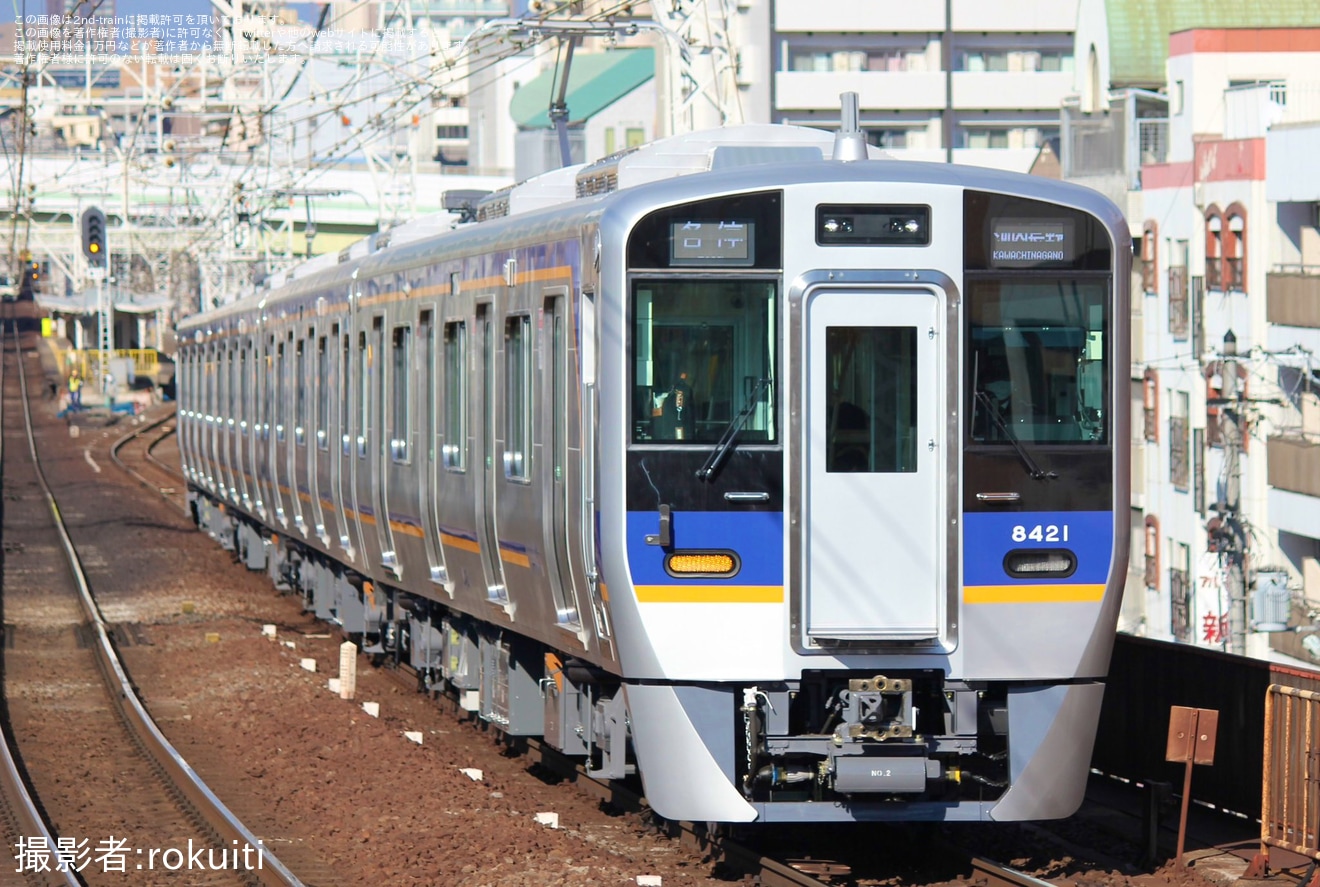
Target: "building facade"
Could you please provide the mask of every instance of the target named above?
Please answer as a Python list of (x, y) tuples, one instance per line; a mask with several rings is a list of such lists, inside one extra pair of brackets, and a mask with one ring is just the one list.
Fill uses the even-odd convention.
[(878, 4), (857, 0), (826, 4), (805, 0), (774, 0), (770, 39), (772, 67), (771, 103), (759, 120), (831, 128), (838, 123), (840, 93), (858, 92), (863, 126), (869, 141), (901, 159), (957, 162), (1027, 172), (1044, 144), (1058, 136), (1060, 103), (1075, 90), (1074, 36), (1078, 7), (1077, 0), (1055, 3), (1032, 0), (922, 0), (902, 4)]
[(1318, 259), (1314, 177), (1284, 161), (1295, 120), (1319, 120), (1310, 101), (1320, 64), (1320, 29), (1194, 29), (1171, 34), (1167, 59), (1168, 137), (1165, 160), (1140, 165), (1140, 188), (1128, 202), (1138, 253), (1139, 299), (1134, 297), (1133, 567), (1125, 610), (1126, 628), (1140, 633), (1261, 656), (1306, 654), (1299, 639), (1310, 633), (1312, 600), (1320, 600), (1320, 575), (1316, 568), (1320, 531), (1320, 461), (1306, 462), (1314, 453), (1316, 354), (1308, 312), (1319, 295), (1306, 260)]

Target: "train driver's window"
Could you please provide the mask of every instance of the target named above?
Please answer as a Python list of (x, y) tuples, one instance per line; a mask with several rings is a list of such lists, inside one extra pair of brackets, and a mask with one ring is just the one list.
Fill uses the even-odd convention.
[(1030, 279), (978, 279), (969, 288), (968, 307), (970, 352), (966, 364), (970, 396), (968, 429), (972, 440), (979, 443), (1097, 444), (1107, 441), (1109, 420), (1105, 406), (1108, 395), (1106, 388), (1108, 280), (1101, 279)]
[(744, 411), (747, 415), (738, 440), (744, 443), (772, 443), (777, 441), (775, 371), (778, 343), (775, 282), (759, 280), (701, 279), (693, 280), (638, 280), (633, 283), (632, 378), (633, 441), (672, 444), (715, 444)]

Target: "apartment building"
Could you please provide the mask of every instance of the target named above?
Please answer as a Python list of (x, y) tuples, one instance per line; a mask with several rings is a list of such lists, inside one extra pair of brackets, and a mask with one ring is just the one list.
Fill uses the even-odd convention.
[(902, 159), (956, 162), (1026, 172), (1046, 142), (1058, 137), (1060, 104), (1075, 88), (1074, 36), (1079, 2), (1046, 2), (1038, 0), (918, 0), (903, 4), (877, 4), (861, 0), (824, 4), (810, 0), (775, 0), (772, 13), (770, 106), (748, 116), (752, 119), (829, 128), (837, 124), (840, 93), (852, 91), (859, 93), (863, 126), (869, 141)]
[(1161, 162), (1140, 165), (1140, 188), (1129, 201), (1131, 223), (1140, 243), (1134, 317), (1133, 567), (1125, 609), (1125, 628), (1146, 634), (1261, 656), (1280, 652), (1305, 656), (1304, 635), (1280, 630), (1304, 622), (1320, 597), (1320, 447), (1317, 401), (1320, 283), (1308, 261), (1320, 262), (1316, 212), (1320, 194), (1302, 151), (1320, 148), (1316, 132), (1316, 107), (1320, 28), (1196, 28), (1171, 34), (1166, 66), (1169, 103), (1167, 157)]

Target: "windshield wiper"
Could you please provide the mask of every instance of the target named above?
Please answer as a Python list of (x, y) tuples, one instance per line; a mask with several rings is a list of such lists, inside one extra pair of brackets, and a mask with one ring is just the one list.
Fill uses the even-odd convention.
[(732, 449), (737, 437), (759, 400), (761, 393), (768, 388), (771, 381), (767, 378), (761, 378), (756, 383), (746, 403), (738, 415), (727, 427), (708, 458), (700, 469), (696, 472), (697, 479), (708, 480), (717, 471), (727, 455)]
[(982, 404), (990, 418), (1003, 435), (1013, 446), (1033, 479), (1055, 479), (1059, 476), (1053, 471), (1046, 472), (1040, 468), (1025, 447), (1000, 415), (997, 403), (984, 391), (976, 391), (974, 396), (978, 402)]

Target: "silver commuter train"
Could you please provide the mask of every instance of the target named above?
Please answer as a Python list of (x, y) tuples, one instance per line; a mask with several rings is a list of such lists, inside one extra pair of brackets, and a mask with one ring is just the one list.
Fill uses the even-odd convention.
[(179, 433), (195, 516), (201, 527), (375, 652), (413, 665), (426, 687), (454, 693), (462, 706), (512, 736), (537, 736), (609, 778), (639, 772), (650, 804), (665, 817), (695, 821), (1014, 820), (1068, 816), (1082, 798), (1126, 569), (1130, 234), (1118, 210), (1096, 192), (1055, 181), (973, 168), (872, 159), (855, 134), (755, 125), (684, 136), (541, 177), (481, 199), (474, 222), (435, 234), (388, 232), (276, 280), (263, 292), (179, 324)]

